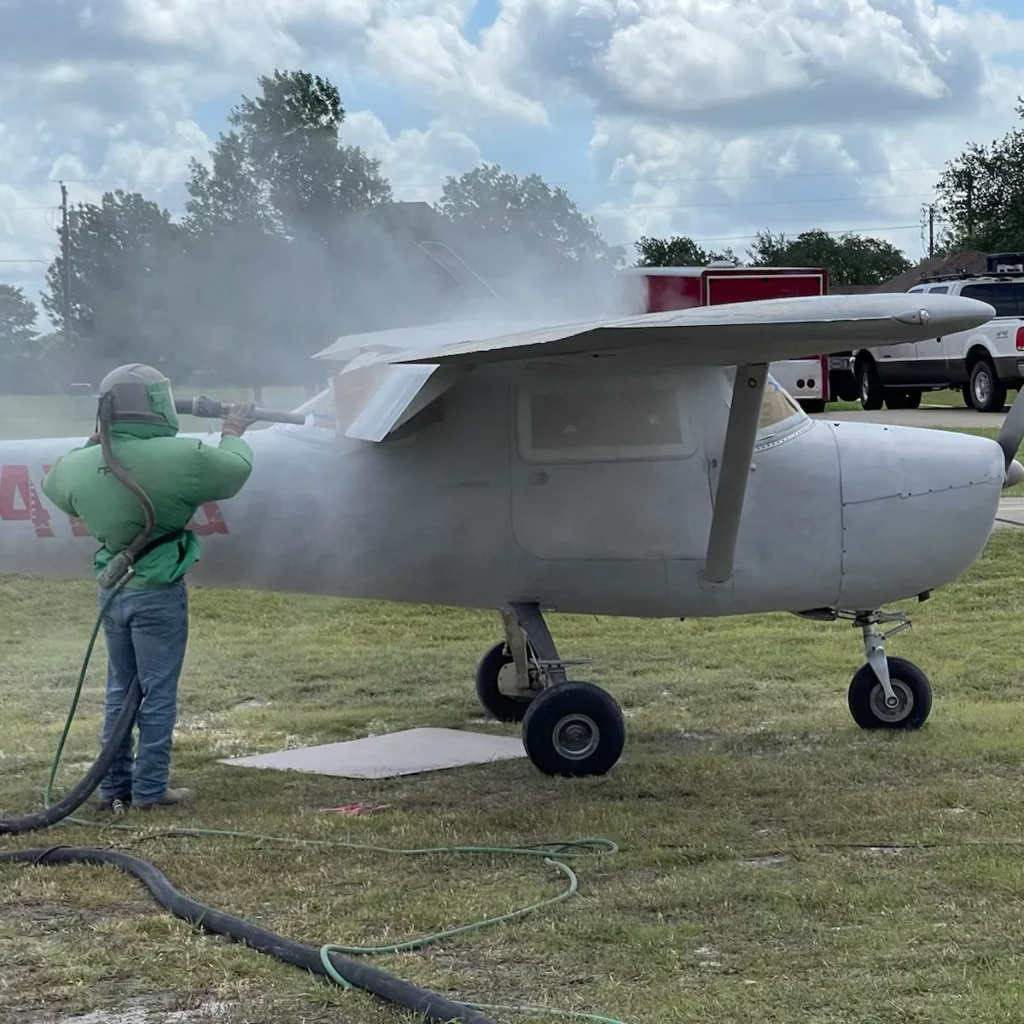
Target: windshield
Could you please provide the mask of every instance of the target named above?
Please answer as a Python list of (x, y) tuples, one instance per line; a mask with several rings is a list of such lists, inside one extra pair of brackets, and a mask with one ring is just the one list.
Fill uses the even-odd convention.
[(776, 437), (791, 430), (808, 419), (806, 413), (781, 385), (769, 374), (766, 382), (759, 421), (757, 439), (761, 441), (767, 438)]

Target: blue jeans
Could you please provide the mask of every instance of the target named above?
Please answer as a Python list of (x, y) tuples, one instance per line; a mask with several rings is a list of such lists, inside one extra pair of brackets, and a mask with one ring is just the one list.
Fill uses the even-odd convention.
[[(138, 750), (133, 753), (133, 733), (129, 730), (113, 764), (99, 787), (99, 798), (129, 800), (135, 804), (152, 802), (162, 797), (168, 787), (172, 738), (177, 708), (177, 687), (188, 639), (188, 599), (184, 579), (173, 584), (150, 588), (124, 588), (115, 596), (103, 619), (108, 658), (105, 720), (101, 739), (105, 747), (134, 677), (139, 677), (143, 698), (136, 719), (139, 735)], [(99, 598), (101, 605), (109, 594), (101, 588)]]

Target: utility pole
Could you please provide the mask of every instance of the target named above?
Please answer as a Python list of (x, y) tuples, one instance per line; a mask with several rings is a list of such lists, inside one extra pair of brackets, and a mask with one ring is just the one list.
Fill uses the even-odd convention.
[(66, 186), (61, 181), (60, 185), (62, 200), (61, 206), (62, 212), (62, 252), (63, 274), (63, 305), (65, 342), (70, 353), (72, 342), (71, 264), (71, 250)]
[(968, 170), (966, 174), (966, 221), (968, 240), (973, 239), (974, 225), (973, 196), (974, 179), (972, 170)]
[(930, 258), (934, 256), (934, 204), (929, 204), (929, 238), (928, 253)]

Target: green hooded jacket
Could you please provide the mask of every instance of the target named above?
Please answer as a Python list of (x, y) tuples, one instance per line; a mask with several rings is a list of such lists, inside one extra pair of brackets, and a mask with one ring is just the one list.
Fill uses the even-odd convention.
[[(114, 421), (111, 430), (111, 446), (115, 456), (150, 498), (157, 516), (152, 539), (184, 530), (179, 542), (160, 545), (139, 559), (128, 587), (151, 587), (169, 584), (182, 578), (200, 554), (199, 542), (193, 531), (184, 529), (198, 509), (206, 502), (227, 499), (238, 493), (251, 474), (253, 452), (245, 441), (227, 434), (215, 448), (199, 440), (177, 436), (177, 420), (172, 407), (170, 417), (174, 426)], [(125, 548), (145, 526), (145, 515), (140, 501), (107, 469), (100, 444), (91, 441), (59, 458), (41, 484), (43, 492), (63, 513), (80, 518), (92, 536), (103, 545), (94, 556), (94, 572), (98, 576), (117, 553)]]

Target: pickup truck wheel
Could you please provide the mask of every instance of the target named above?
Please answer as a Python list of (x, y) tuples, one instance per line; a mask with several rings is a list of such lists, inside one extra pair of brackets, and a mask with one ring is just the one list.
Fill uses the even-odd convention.
[(998, 379), (993, 363), (986, 357), (979, 360), (972, 368), (969, 382), (971, 404), (976, 410), (984, 412), (997, 412), (1002, 410), (1006, 401), (1006, 386)]
[(877, 410), (881, 408), (883, 403), (883, 390), (876, 365), (872, 359), (866, 357), (857, 368), (860, 397), (860, 403), (865, 410)]

